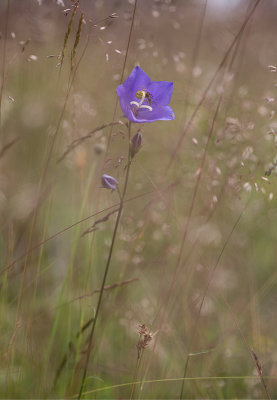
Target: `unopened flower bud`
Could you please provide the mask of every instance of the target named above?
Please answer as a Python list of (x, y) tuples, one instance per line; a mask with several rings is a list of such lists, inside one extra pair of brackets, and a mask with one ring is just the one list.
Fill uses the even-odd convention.
[(137, 152), (138, 152), (141, 147), (142, 143), (142, 136), (139, 130), (133, 137), (131, 140), (130, 146), (130, 150), (131, 158), (133, 158)]
[(102, 187), (105, 188), (115, 190), (116, 190), (117, 186), (117, 180), (111, 176), (105, 174), (101, 176)]

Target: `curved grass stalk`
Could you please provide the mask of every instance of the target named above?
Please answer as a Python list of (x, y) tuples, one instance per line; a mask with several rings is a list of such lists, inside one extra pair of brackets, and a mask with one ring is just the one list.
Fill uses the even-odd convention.
[[(261, 378), (257, 375), (244, 375), (240, 376), (201, 376), (191, 377), (181, 378), (183, 377), (175, 378), (169, 378), (159, 379), (147, 380), (143, 383), (160, 383), (177, 382), (185, 380), (188, 381), (192, 381), (225, 380), (258, 380)], [(131, 386), (133, 385), (137, 385), (141, 384), (141, 381), (133, 381), (135, 382), (130, 382), (113, 385), (99, 388), (88, 391), (82, 394), (88, 395), (89, 394), (101, 392), (107, 390)], [(277, 376), (265, 376), (263, 377), (269, 380), (277, 380)]]

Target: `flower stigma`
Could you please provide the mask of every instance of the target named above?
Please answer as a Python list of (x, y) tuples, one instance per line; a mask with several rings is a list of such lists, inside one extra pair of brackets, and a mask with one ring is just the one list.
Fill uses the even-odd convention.
[(130, 105), (134, 105), (137, 107), (135, 111), (135, 114), (138, 110), (139, 109), (146, 109), (150, 111), (154, 110), (153, 109), (150, 105), (143, 104), (146, 99), (150, 104), (150, 101), (152, 101), (152, 97), (150, 93), (144, 90), (138, 90), (136, 93), (136, 97), (141, 100), (139, 102), (135, 101), (131, 101), (130, 104)]

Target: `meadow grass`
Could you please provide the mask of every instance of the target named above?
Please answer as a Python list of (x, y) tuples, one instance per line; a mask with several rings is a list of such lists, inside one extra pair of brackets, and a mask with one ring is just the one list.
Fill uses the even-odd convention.
[[(1, 47), (0, 118), (0, 196), (1, 228), (0, 311), (1, 329), (0, 398), (111, 398), (149, 399), (232, 398), (273, 398), (277, 396), (275, 291), (276, 285), (276, 137), (277, 123), (275, 118), (276, 50), (275, 3), (261, 0), (234, 2), (164, 0), (94, 1), (5, 1), (0, 4)], [(174, 82), (171, 104), (175, 114), (175, 121), (157, 121), (150, 124), (130, 124), (122, 114), (115, 90), (138, 64), (152, 79)], [(119, 192), (100, 187), (102, 174), (112, 175), (118, 182)], [(143, 139), (141, 150), (131, 156), (130, 139), (140, 128)]]

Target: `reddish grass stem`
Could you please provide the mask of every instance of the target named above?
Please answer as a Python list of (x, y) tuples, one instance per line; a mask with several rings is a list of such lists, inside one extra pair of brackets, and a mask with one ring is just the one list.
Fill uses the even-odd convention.
[(188, 109), (189, 96), (191, 91), (192, 78), (193, 74), (193, 68), (195, 67), (199, 52), (200, 44), (203, 28), (205, 18), (206, 14), (207, 4), (207, 0), (205, 0), (200, 20), (199, 26), (195, 43), (193, 47), (193, 51), (191, 64), (185, 92), (185, 96), (183, 118), (180, 120), (186, 120), (186, 117)]
[[(165, 315), (169, 302), (180, 268), (181, 260), (189, 226), (192, 215), (192, 213), (197, 195), (202, 173), (206, 158), (209, 143), (213, 132), (216, 119), (222, 99), (222, 93), (219, 98), (215, 113), (213, 119), (212, 124), (201, 162), (200, 173), (197, 178), (191, 202), (180, 248), (175, 268), (165, 302), (164, 309), (159, 325), (158, 331), (148, 366), (149, 368), (156, 346), (160, 333), (160, 331), (164, 321)], [(238, 33), (232, 41), (216, 71), (205, 90), (189, 121), (185, 128), (183, 134), (180, 138), (173, 154), (170, 160), (166, 173), (167, 174), (171, 166), (179, 148), (180, 147), (185, 135), (190, 127), (200, 107), (204, 101), (211, 87), (228, 58), (233, 48), (243, 33), (246, 26), (261, 0), (257, 0), (254, 6), (245, 19)]]
[(234, 38), (224, 55), (219, 65), (207, 86), (203, 93), (201, 98), (194, 110), (189, 120), (184, 129), (183, 133), (181, 134), (173, 151), (168, 164), (165, 171), (165, 175), (167, 175), (169, 171), (173, 164), (175, 158), (182, 145), (183, 141), (193, 122), (196, 116), (198, 111), (204, 102), (206, 98), (211, 87), (215, 81), (220, 71), (223, 67), (233, 48), (240, 37), (256, 9), (261, 0), (257, 0), (251, 11), (245, 19), (240, 29)]
[[(240, 214), (234, 224), (231, 230), (224, 243), (216, 261), (210, 273), (206, 287), (204, 291), (198, 311), (191, 337), (191, 342), (188, 347), (189, 348), (193, 348), (195, 343), (197, 326), (201, 314), (202, 308), (212, 280), (216, 269), (221, 259), (226, 247), (230, 240), (244, 213), (245, 209), (244, 209)], [(180, 399), (184, 398), (183, 397), (184, 387), (188, 366), (190, 356), (190, 352), (187, 357), (185, 366), (180, 396)], [(248, 201), (247, 205), (250, 202)]]
[[(148, 366), (148, 369), (151, 362), (157, 343), (160, 333), (161, 328), (165, 317), (166, 310), (168, 306), (172, 291), (178, 275), (179, 270), (185, 242), (194, 205), (198, 190), (199, 185), (206, 156), (207, 151), (207, 147), (209, 143), (213, 130), (214, 125), (218, 111), (221, 101), (221, 95), (214, 116), (212, 126), (210, 131), (209, 136), (201, 162), (200, 173), (197, 178), (193, 195), (188, 215), (186, 224), (184, 230), (182, 241), (178, 255), (172, 279), (168, 291), (165, 302), (163, 313), (160, 321), (157, 335), (154, 343), (152, 352)], [(183, 140), (186, 133), (190, 127), (200, 107), (204, 101), (208, 93), (210, 88), (215, 80), (218, 74), (224, 65), (229, 55), (237, 41), (240, 37), (259, 3), (262, 0), (257, 0), (254, 6), (248, 15), (245, 19), (238, 33), (233, 40), (226, 52), (214, 75), (208, 85), (204, 92), (200, 101), (196, 107), (183, 133), (178, 142), (178, 148), (177, 145), (175, 151), (173, 154), (166, 172), (167, 173), (173, 162), (175, 156)]]
[(5, 19), (5, 25), (3, 43), (2, 63), (1, 85), (0, 90), (0, 132), (1, 134), (2, 126), (2, 99), (3, 95), (5, 78), (6, 64), (6, 54), (7, 36), (8, 24), (9, 14), (10, 4), (10, 0), (7, 0), (6, 12)]

